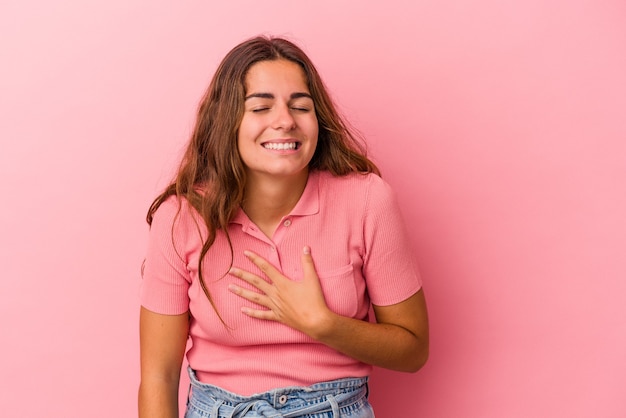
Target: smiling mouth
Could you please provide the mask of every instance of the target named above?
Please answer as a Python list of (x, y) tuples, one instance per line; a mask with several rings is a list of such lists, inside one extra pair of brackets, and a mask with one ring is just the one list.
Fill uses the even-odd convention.
[(268, 143), (261, 144), (264, 148), (272, 150), (295, 150), (299, 149), (301, 143), (297, 142), (293, 142), (275, 143), (268, 142)]

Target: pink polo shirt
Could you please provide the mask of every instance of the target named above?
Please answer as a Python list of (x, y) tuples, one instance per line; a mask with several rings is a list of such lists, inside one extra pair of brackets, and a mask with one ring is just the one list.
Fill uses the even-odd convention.
[[(197, 276), (199, 256), (206, 228), (195, 210), (183, 199), (180, 213), (178, 199), (172, 196), (157, 209), (151, 226), (141, 291), (141, 303), (146, 309), (163, 314), (191, 313), (190, 334), (192, 345), (186, 356), (200, 380), (246, 396), (280, 387), (301, 386), (347, 377), (361, 377), (369, 374), (372, 367), (336, 351), (283, 324), (251, 318), (240, 312), (241, 305), (255, 305), (228, 291), (229, 282), (250, 288), (241, 280), (226, 274), (230, 266), (231, 251), (224, 234), (218, 231), (217, 238), (203, 260), (203, 275), (216, 307), (227, 326), (221, 322), (203, 292)], [(309, 245), (328, 307), (338, 314), (367, 321), (370, 303), (382, 306), (401, 302), (420, 290), (421, 282), (398, 206), (391, 188), (375, 174), (353, 174), (338, 178), (326, 172), (310, 172), (303, 195), (290, 214), (284, 217), (271, 238), (265, 236), (241, 209), (228, 227), (233, 246), (233, 266), (253, 272), (259, 271), (243, 254), (243, 250), (250, 250), (264, 257), (291, 279), (298, 280), (302, 277), (301, 252), (304, 245)]]

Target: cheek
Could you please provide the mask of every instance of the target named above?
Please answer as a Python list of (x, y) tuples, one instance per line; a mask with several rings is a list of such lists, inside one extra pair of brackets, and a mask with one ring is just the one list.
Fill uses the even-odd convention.
[(246, 134), (245, 135), (245, 130), (243, 125), (242, 125), (238, 128), (236, 140), (236, 145), (238, 150), (241, 151), (242, 145), (243, 141), (244, 142)]
[(319, 129), (317, 124), (316, 123), (314, 127), (312, 130), (312, 138), (313, 138), (315, 142), (315, 146), (317, 146), (319, 139)]
[(310, 138), (315, 140), (316, 141), (317, 141), (319, 133), (319, 124), (317, 119), (316, 117), (312, 120), (311, 120), (308, 126), (308, 134)]
[(250, 142), (249, 135), (247, 131), (241, 127), (238, 132), (236, 144), (237, 151), (240, 159), (244, 162), (247, 158), (250, 153), (249, 148), (250, 150)]
[(238, 130), (237, 139), (237, 144), (239, 149), (244, 148), (247, 143), (254, 140), (258, 132), (255, 128), (255, 124), (248, 120), (244, 119), (240, 125)]

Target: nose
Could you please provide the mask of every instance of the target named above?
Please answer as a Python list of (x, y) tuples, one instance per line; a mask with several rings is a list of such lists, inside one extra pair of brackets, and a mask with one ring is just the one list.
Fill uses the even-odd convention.
[(283, 106), (277, 106), (275, 112), (275, 118), (273, 124), (273, 128), (277, 130), (290, 131), (296, 128), (296, 123), (289, 106), (285, 105)]

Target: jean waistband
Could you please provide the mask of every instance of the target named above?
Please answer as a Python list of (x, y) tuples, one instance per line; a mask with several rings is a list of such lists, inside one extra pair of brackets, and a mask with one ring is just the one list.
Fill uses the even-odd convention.
[(249, 396), (241, 396), (216, 386), (198, 381), (193, 369), (189, 368), (190, 385), (189, 405), (202, 411), (204, 416), (215, 418), (230, 417), (234, 418), (243, 416), (250, 411), (255, 411), (260, 417), (291, 417), (332, 411), (336, 417), (349, 413), (353, 408), (359, 408), (363, 402), (367, 402), (368, 390), (367, 383), (369, 378), (348, 378), (319, 383), (306, 387), (297, 386), (280, 388)]

